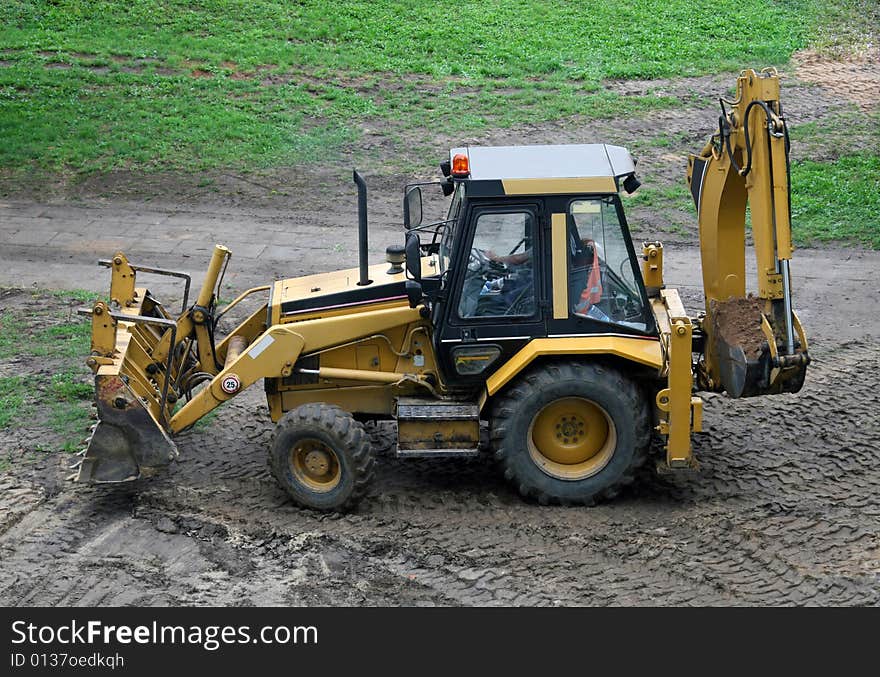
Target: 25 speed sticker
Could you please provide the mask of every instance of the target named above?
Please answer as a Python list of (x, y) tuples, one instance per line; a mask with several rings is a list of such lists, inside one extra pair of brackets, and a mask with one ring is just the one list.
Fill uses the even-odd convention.
[(241, 383), (239, 377), (235, 374), (227, 374), (221, 381), (221, 389), (228, 394), (235, 394), (241, 389)]

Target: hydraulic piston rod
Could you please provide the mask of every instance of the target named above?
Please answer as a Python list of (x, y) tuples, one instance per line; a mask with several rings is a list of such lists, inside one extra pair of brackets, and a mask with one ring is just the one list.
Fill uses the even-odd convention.
[(791, 291), (790, 268), (790, 260), (780, 260), (783, 289), (783, 298), (785, 318), (786, 340), (786, 355), (793, 355), (795, 351), (794, 342), (794, 334), (792, 314)]

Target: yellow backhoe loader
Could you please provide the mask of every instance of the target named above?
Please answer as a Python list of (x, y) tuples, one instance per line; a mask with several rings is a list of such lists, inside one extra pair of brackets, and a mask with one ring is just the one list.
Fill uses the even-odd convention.
[[(103, 263), (112, 270), (110, 299), (92, 306), (92, 346), (88, 363), (95, 373), (98, 420), (77, 476), (85, 482), (129, 481), (178, 457), (173, 437), (262, 378), (276, 431), (269, 452), (273, 474), (297, 504), (322, 511), (348, 509), (366, 493), (374, 470), (374, 455), (363, 422), (391, 418), (397, 423), (396, 454), (401, 457), (475, 456), (490, 447), (504, 474), (522, 494), (544, 503), (588, 503), (613, 496), (647, 458), (652, 435), (664, 437), (666, 467), (693, 468), (691, 433), (702, 430), (702, 390), (742, 397), (799, 391), (809, 362), (806, 336), (791, 305), (789, 175), (789, 139), (775, 70), (745, 71), (738, 77), (735, 101), (723, 101), (718, 131), (688, 163), (687, 178), (697, 207), (706, 307), (697, 317), (687, 313), (676, 290), (663, 285), (663, 244), (649, 241), (637, 251), (631, 240), (619, 193), (638, 189), (634, 162), (626, 148), (604, 144), (453, 148), (440, 181), (406, 186), (402, 205), (406, 245), (387, 247), (387, 264), (367, 265), (366, 184), (357, 172), (360, 258), (357, 269), (282, 280), (247, 291), (221, 309), (216, 299), (230, 251), (217, 245), (199, 294), (190, 305), (188, 275), (131, 263), (121, 251)], [(183, 311), (177, 318), (135, 279), (141, 273), (178, 276), (184, 280)], [(217, 336), (219, 318), (252, 295), (265, 295), (260, 307), (224, 337)], [(431, 223), (422, 218), (422, 190), (437, 185), (449, 200), (447, 218)], [(746, 295), (746, 203), (750, 204), (758, 283), (757, 293)], [(481, 422), (489, 439), (481, 445)]]

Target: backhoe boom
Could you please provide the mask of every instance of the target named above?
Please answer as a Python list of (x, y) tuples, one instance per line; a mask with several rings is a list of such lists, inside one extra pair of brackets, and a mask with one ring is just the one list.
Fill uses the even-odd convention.
[[(735, 101), (722, 99), (718, 130), (699, 154), (689, 157), (688, 180), (698, 213), (706, 314), (701, 326), (707, 340), (704, 357), (700, 365), (701, 386), (709, 390), (724, 390), (734, 397), (799, 391), (808, 361), (807, 342), (793, 308), (790, 263), (792, 251), (789, 173), (789, 135), (779, 96), (779, 78), (774, 68), (761, 71), (745, 70), (738, 79)], [(755, 300), (746, 296), (745, 252), (747, 204), (750, 209), (752, 235), (757, 263), (758, 294)], [(759, 348), (766, 339), (767, 350)]]

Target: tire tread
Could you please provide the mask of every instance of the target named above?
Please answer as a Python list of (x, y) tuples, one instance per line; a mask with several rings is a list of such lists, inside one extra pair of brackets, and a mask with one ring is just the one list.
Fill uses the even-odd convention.
[[(565, 361), (538, 365), (523, 374), (497, 398), (492, 410), (492, 424), (490, 430), (490, 442), (494, 457), (501, 465), (504, 477), (515, 485), (521, 495), (534, 499), (541, 505), (551, 504), (564, 505), (575, 504), (594, 505), (597, 500), (610, 500), (618, 494), (622, 488), (633, 483), (638, 470), (647, 460), (651, 433), (650, 413), (645, 397), (636, 383), (616, 369), (597, 362), (585, 362)], [(510, 460), (511, 452), (509, 445), (518, 443), (508, 437), (512, 421), (517, 414), (517, 404), (533, 394), (560, 381), (560, 380), (602, 380), (613, 388), (633, 413), (632, 424), (636, 433), (636, 446), (630, 463), (619, 478), (610, 485), (592, 495), (579, 500), (572, 500), (552, 495), (528, 483), (526, 478), (519, 477)]]
[[(343, 512), (351, 509), (367, 494), (375, 473), (375, 458), (370, 439), (365, 430), (363, 424), (355, 420), (350, 413), (335, 405), (320, 403), (308, 403), (284, 414), (276, 425), (270, 448), (270, 466), (273, 476), (295, 501), (302, 504), (287, 488), (285, 461), (282, 455), (276, 452), (276, 447), (280, 437), (286, 432), (304, 427), (318, 426), (339, 441), (340, 445), (349, 450), (353, 461), (354, 475), (353, 490), (343, 502), (329, 510)], [(323, 509), (313, 506), (305, 506), (314, 509)]]

